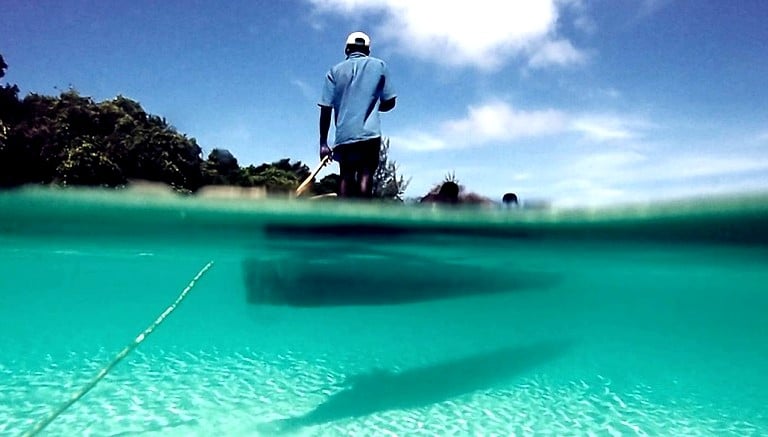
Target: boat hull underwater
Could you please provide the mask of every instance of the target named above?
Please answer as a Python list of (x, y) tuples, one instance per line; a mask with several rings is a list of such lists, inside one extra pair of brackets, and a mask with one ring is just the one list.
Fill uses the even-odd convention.
[[(264, 238), (255, 252), (262, 255), (245, 258), (242, 264), (247, 300), (251, 304), (309, 307), (357, 305), (392, 305), (464, 297), (552, 289), (564, 278), (560, 264), (569, 260), (562, 251), (575, 246), (584, 253), (597, 247), (614, 247), (618, 244), (709, 245), (764, 246), (768, 241), (765, 223), (765, 203), (750, 202), (751, 209), (737, 208), (744, 203), (736, 203), (731, 212), (727, 203), (698, 205), (692, 210), (681, 205), (653, 210), (635, 210), (556, 217), (543, 216), (536, 219), (494, 223), (471, 218), (453, 224), (446, 218), (442, 221), (403, 220), (386, 222), (335, 220), (320, 224), (303, 221), (267, 223), (261, 228)], [(549, 250), (546, 264), (526, 262), (532, 254)], [(569, 257), (582, 258), (577, 252)]]
[(248, 303), (255, 304), (307, 307), (365, 305), (394, 305), (453, 298), (546, 289), (559, 282), (557, 275), (551, 272), (527, 271), (510, 266), (500, 268), (461, 254), (460, 247), (478, 240), (440, 232), (381, 226), (349, 226), (266, 227), (269, 257), (247, 258), (242, 262)]

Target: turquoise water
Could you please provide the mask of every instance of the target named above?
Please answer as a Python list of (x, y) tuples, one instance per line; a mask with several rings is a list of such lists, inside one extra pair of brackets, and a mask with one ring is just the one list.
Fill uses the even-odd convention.
[(84, 386), (172, 302), (206, 263), (215, 261), (175, 311), (89, 393), (53, 421), (40, 435), (152, 436), (231, 435), (761, 435), (768, 433), (768, 317), (768, 196), (694, 200), (684, 202), (608, 209), (564, 211), (449, 210), (304, 201), (235, 202), (91, 191), (26, 190), (0, 194), (0, 435), (21, 435)]

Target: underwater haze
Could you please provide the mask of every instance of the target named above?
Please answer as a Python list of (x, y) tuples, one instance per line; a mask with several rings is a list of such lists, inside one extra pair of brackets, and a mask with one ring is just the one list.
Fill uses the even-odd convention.
[(174, 311), (87, 394), (55, 418), (40, 435), (158, 436), (363, 435), (763, 435), (768, 433), (768, 341), (768, 195), (749, 195), (597, 209), (547, 210), (472, 209), (294, 200), (234, 201), (93, 190), (18, 189), (0, 195), (0, 435), (21, 436), (84, 387), (171, 304), (207, 262), (214, 261)]

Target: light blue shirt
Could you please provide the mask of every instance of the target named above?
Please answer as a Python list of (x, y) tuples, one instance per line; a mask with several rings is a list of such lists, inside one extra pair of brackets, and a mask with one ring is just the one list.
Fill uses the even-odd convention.
[(381, 136), (380, 120), (378, 106), (381, 101), (386, 101), (397, 97), (390, 82), (387, 64), (382, 60), (359, 53), (351, 53), (346, 59), (330, 69), (326, 76), (321, 99), (319, 105), (333, 108), (335, 116), (335, 144), (338, 145), (372, 139)]

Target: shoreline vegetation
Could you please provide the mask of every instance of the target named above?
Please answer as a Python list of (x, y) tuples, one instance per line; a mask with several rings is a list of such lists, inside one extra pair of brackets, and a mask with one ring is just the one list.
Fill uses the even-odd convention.
[[(99, 102), (72, 89), (61, 92), (57, 97), (32, 93), (20, 98), (18, 85), (5, 84), (0, 87), (0, 190), (29, 185), (49, 185), (63, 187), (97, 187), (119, 189), (129, 188), (144, 192), (161, 193), (165, 186), (178, 193), (206, 198), (253, 199), (290, 197), (295, 190), (312, 172), (306, 164), (286, 158), (259, 165), (242, 165), (227, 148), (214, 147), (204, 159), (203, 149), (195, 139), (177, 131), (164, 117), (148, 113), (135, 101), (121, 95)], [(389, 138), (383, 137), (380, 164), (375, 176), (374, 198), (378, 200), (411, 203), (437, 203), (493, 206), (500, 203), (468, 191), (450, 174), (423, 196), (406, 198), (405, 193), (410, 181), (399, 173), (397, 164), (389, 159)], [(333, 173), (313, 182), (305, 198), (326, 198), (338, 193), (339, 174)], [(0, 54), (0, 78), (4, 77), (7, 65)]]

